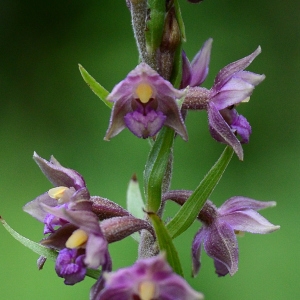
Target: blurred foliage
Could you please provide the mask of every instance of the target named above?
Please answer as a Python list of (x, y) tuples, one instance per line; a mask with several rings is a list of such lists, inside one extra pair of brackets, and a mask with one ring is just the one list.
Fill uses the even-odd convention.
[[(69, 1), (65, 0), (39, 1), (2, 0), (0, 15), (1, 88), (0, 127), (0, 180), (0, 213), (15, 230), (36, 241), (41, 240), (42, 224), (22, 212), (23, 205), (51, 187), (31, 158), (34, 151), (48, 159), (52, 153), (63, 165), (77, 170), (84, 176), (92, 195), (100, 195), (125, 205), (127, 185), (132, 174), (136, 173), (142, 183), (142, 174), (149, 148), (147, 141), (138, 139), (126, 130), (109, 142), (103, 142), (109, 119), (109, 110), (90, 90), (82, 79), (78, 69), (78, 63), (82, 64), (99, 83), (110, 91), (137, 64), (137, 52), (131, 28), (129, 12), (124, 1)], [(181, 8), (186, 27), (187, 42), (184, 47), (190, 60), (208, 37), (214, 37), (209, 77), (203, 86), (210, 87), (217, 72), (227, 64), (251, 53), (260, 44), (263, 51), (250, 67), (252, 71), (266, 74), (266, 80), (257, 88), (248, 104), (241, 105), (238, 110), (247, 117), (253, 128), (250, 144), (244, 146), (245, 161), (241, 162), (234, 158), (211, 198), (218, 206), (230, 196), (241, 195), (260, 200), (277, 200), (277, 207), (262, 212), (272, 223), (282, 226), (280, 230), (270, 235), (261, 236), (248, 234), (239, 240), (240, 252), (239, 272), (232, 277), (219, 278), (215, 275), (212, 260), (203, 253), (203, 267), (197, 278), (189, 280), (192, 286), (205, 294), (207, 299), (279, 300), (300, 298), (298, 272), (300, 268), (299, 251), (299, 214), (300, 210), (299, 155), (300, 120), (297, 112), (300, 108), (299, 93), (300, 89), (299, 50), (300, 42), (299, 1), (269, 1), (207, 0), (197, 6), (181, 0)], [(56, 276), (52, 262), (46, 262), (44, 270), (38, 271), (36, 265), (37, 256), (11, 238), (4, 229), (0, 227), (1, 264), (0, 283), (2, 299), (88, 299), (89, 288), (94, 282), (91, 278), (72, 287), (65, 286), (62, 279)], [(206, 112), (192, 112), (187, 119), (189, 143), (176, 138), (173, 188), (194, 189), (224, 149), (209, 136)], [(111, 246), (114, 268), (130, 265), (137, 258), (136, 243), (130, 238)], [(195, 223), (183, 236), (176, 239), (185, 274), (189, 278), (191, 263), (189, 246), (199, 225)], [(178, 208), (171, 203), (165, 216), (170, 216)]]

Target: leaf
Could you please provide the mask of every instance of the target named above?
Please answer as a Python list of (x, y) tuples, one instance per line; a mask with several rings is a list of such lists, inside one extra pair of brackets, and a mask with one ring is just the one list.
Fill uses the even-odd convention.
[(233, 154), (233, 150), (228, 145), (223, 152), (218, 160), (210, 170), (201, 182), (193, 193), (180, 209), (171, 221), (166, 226), (172, 238), (176, 237), (182, 233), (190, 227), (194, 221), (208, 198), (218, 183), (223, 174), (231, 159)]
[(165, 251), (167, 256), (167, 260), (170, 265), (176, 273), (183, 277), (183, 273), (181, 265), (177, 251), (173, 243), (172, 239), (163, 222), (162, 221), (156, 214), (152, 213), (148, 213), (148, 215), (151, 220), (155, 230), (160, 251)]
[(150, 151), (146, 164), (144, 174), (144, 181), (147, 211), (155, 212), (159, 209), (161, 202), (162, 184), (168, 162), (174, 138), (174, 131), (170, 128), (164, 126), (158, 135), (155, 142)]
[[(135, 174), (134, 174), (131, 179), (128, 186), (126, 198), (127, 206), (127, 210), (135, 217), (140, 219), (144, 219), (144, 215), (145, 215), (144, 211), (145, 205), (143, 200), (142, 197), (138, 181)], [(140, 240), (140, 236), (138, 232), (136, 232), (130, 236), (137, 241), (139, 244)]]
[(109, 92), (94, 79), (79, 63), (79, 69), (82, 76), (84, 80), (95, 94), (111, 109), (113, 105), (114, 104), (107, 100), (106, 99), (109, 94)]
[(148, 5), (150, 12), (149, 20), (146, 23), (146, 29), (145, 33), (147, 48), (148, 51), (152, 53), (160, 46), (162, 38), (164, 26), (165, 16), (166, 10), (165, 12), (165, 7), (166, 5), (164, 0), (149, 0)]
[[(48, 248), (40, 244), (30, 240), (27, 238), (21, 235), (9, 226), (4, 219), (0, 216), (0, 220), (3, 225), (8, 232), (18, 241), (25, 246), (30, 249), (34, 252), (51, 260), (56, 261), (57, 255), (58, 257), (58, 252), (54, 250)], [(97, 280), (100, 275), (100, 270), (88, 269), (86, 275)]]
[(135, 217), (140, 219), (144, 219), (144, 215), (145, 215), (144, 211), (145, 205), (143, 201), (138, 181), (135, 174), (134, 174), (131, 179), (128, 186), (126, 198), (127, 206), (127, 210)]

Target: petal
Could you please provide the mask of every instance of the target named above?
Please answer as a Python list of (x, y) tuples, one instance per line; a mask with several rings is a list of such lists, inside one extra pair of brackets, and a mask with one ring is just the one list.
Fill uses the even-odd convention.
[(231, 110), (236, 114), (233, 122), (230, 126), (241, 138), (241, 143), (248, 143), (249, 141), (250, 134), (253, 132), (249, 123), (245, 117), (241, 115), (238, 115), (235, 110)]
[(222, 88), (221, 90), (215, 91), (213, 87), (211, 94), (210, 101), (213, 102), (217, 109), (220, 110), (239, 103), (251, 95), (253, 91), (254, 87), (254, 86), (249, 83), (248, 83), (241, 79), (232, 77)]
[(197, 275), (201, 267), (201, 259), (200, 261), (201, 254), (201, 250), (202, 244), (204, 240), (207, 233), (207, 229), (203, 227), (202, 227), (196, 234), (192, 243), (192, 275), (193, 277)]
[(79, 227), (87, 233), (102, 234), (100, 228), (98, 219), (96, 214), (91, 211), (77, 210), (68, 210), (62, 207), (54, 207), (54, 208), (41, 204), (44, 210), (56, 216), (69, 222), (78, 227)]
[(96, 269), (101, 265), (105, 264), (107, 260), (108, 248), (107, 249), (108, 244), (104, 237), (98, 235), (90, 234), (86, 245), (86, 254), (85, 259), (84, 261), (88, 268), (92, 268)]
[(238, 196), (236, 196), (230, 198), (224, 202), (222, 206), (218, 209), (219, 214), (221, 215), (230, 214), (228, 213), (244, 210), (250, 209), (254, 210), (258, 210), (270, 207), (272, 207), (276, 206), (276, 202), (274, 201), (270, 201), (266, 202), (262, 201), (258, 201), (250, 198)]
[[(204, 248), (206, 252), (209, 256), (225, 265), (228, 270), (231, 276), (237, 271), (238, 267), (238, 247), (236, 237), (233, 229), (225, 222), (218, 220), (210, 225), (207, 229), (207, 233), (204, 240)], [(218, 273), (219, 277), (223, 275), (223, 269), (222, 272)], [(218, 268), (215, 272), (219, 272)]]
[(181, 277), (178, 275), (174, 273), (172, 273), (164, 280), (159, 281), (159, 298), (157, 299), (166, 300), (171, 300), (178, 299), (191, 300), (204, 299), (204, 295), (192, 289), (188, 283)]
[(119, 99), (115, 103), (112, 109), (111, 115), (108, 128), (105, 137), (103, 139), (108, 141), (113, 137), (120, 133), (125, 127), (124, 117), (127, 113), (132, 111), (131, 104), (131, 98), (129, 95), (128, 97), (124, 97)]
[(239, 141), (232, 131), (231, 129), (219, 112), (213, 103), (209, 103), (208, 110), (208, 118), (209, 122), (210, 132), (213, 138), (218, 141), (226, 144), (232, 147), (235, 152), (240, 160), (243, 160), (243, 150), (241, 145)]
[(216, 274), (217, 273), (219, 277), (227, 275), (229, 272), (226, 266), (227, 265), (225, 265), (221, 262), (217, 260), (214, 260), (214, 265), (216, 270)]
[[(50, 161), (50, 162), (49, 162), (39, 156), (38, 156), (36, 152), (34, 152), (33, 158), (49, 181), (55, 186), (65, 186), (69, 188), (73, 186), (76, 190), (85, 187), (85, 182), (83, 178), (79, 173), (74, 170), (66, 168), (61, 166), (53, 156)], [(57, 162), (55, 163), (51, 162), (52, 161)]]
[(183, 50), (182, 53), (182, 79), (180, 87), (180, 89), (184, 89), (185, 88), (189, 85), (191, 77), (191, 66), (189, 61), (187, 57), (185, 52)]
[(45, 204), (48, 206), (54, 207), (58, 205), (58, 201), (52, 198), (48, 195), (48, 191), (35, 199), (29, 202), (24, 205), (23, 210), (41, 222), (44, 222), (45, 216), (46, 218), (47, 212), (41, 207), (41, 203)]
[(236, 73), (244, 69), (251, 64), (251, 63), (261, 51), (260, 45), (253, 53), (248, 56), (243, 58), (228, 65), (219, 71), (219, 72), (215, 79), (214, 84), (214, 89), (216, 90), (220, 90), (229, 79)]
[(200, 50), (196, 55), (193, 60), (191, 64), (192, 74), (191, 72), (191, 77), (189, 85), (192, 87), (198, 86), (202, 84), (206, 78), (208, 73), (209, 69), (210, 56), (213, 39), (209, 38), (204, 44)]
[(251, 209), (246, 210), (233, 212), (219, 217), (218, 219), (228, 223), (234, 230), (250, 232), (251, 233), (258, 233), (263, 234), (270, 233), (280, 228), (280, 226), (276, 226), (272, 224), (266, 219), (257, 212)]
[(177, 133), (186, 141), (188, 140), (188, 136), (185, 124), (184, 123), (181, 113), (178, 106), (176, 102), (173, 98), (167, 97), (163, 97), (158, 100), (158, 108), (157, 110), (162, 112), (167, 118), (164, 125), (169, 127), (171, 128)]
[(166, 118), (166, 116), (161, 112), (160, 111), (156, 112), (152, 110), (145, 115), (136, 111), (127, 114), (124, 118), (125, 123), (127, 128), (134, 134), (138, 137), (143, 138), (147, 138), (153, 136), (161, 129), (165, 122)]

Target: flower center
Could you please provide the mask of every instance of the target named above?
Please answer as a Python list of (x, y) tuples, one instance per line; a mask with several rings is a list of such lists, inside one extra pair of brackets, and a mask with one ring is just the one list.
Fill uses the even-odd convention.
[(153, 94), (153, 90), (151, 86), (149, 84), (145, 83), (140, 83), (137, 87), (135, 91), (137, 96), (142, 103), (148, 103), (151, 98)]
[(70, 249), (78, 248), (83, 246), (86, 242), (88, 239), (88, 235), (85, 231), (81, 229), (76, 229), (68, 239), (66, 242), (66, 247)]
[(150, 300), (154, 298), (155, 294), (155, 284), (153, 282), (149, 281), (144, 281), (140, 283), (139, 286), (138, 291), (139, 289), (139, 296), (141, 300)]
[(63, 197), (64, 194), (66, 190), (70, 189), (69, 188), (62, 186), (57, 187), (53, 188), (48, 191), (48, 195), (52, 198), (58, 200)]

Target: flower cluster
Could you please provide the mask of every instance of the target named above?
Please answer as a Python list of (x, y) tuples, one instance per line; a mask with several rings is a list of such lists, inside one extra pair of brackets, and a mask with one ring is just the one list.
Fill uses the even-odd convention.
[[(141, 62), (109, 93), (84, 70), (83, 77), (96, 94), (112, 109), (105, 140), (109, 140), (127, 127), (138, 138), (151, 138), (151, 147), (144, 171), (144, 198), (141, 193), (135, 178), (128, 188), (126, 209), (113, 201), (100, 196), (91, 196), (82, 175), (74, 170), (64, 167), (52, 156), (49, 162), (34, 153), (34, 159), (53, 187), (24, 206), (23, 210), (44, 224), (43, 237), (38, 246), (47, 253), (38, 259), (38, 269), (42, 268), (49, 252), (56, 254), (55, 269), (58, 276), (63, 278), (66, 285), (73, 285), (81, 281), (92, 272), (97, 280), (90, 290), (90, 300), (192, 300), (203, 299), (203, 295), (195, 290), (185, 281), (179, 257), (173, 239), (185, 231), (196, 219), (201, 222), (201, 227), (194, 237), (188, 250), (191, 255), (193, 277), (199, 272), (201, 265), (200, 259), (202, 247), (213, 260), (217, 276), (234, 275), (238, 269), (239, 250), (236, 236), (244, 232), (267, 234), (279, 229), (256, 211), (276, 205), (275, 201), (263, 202), (240, 196), (230, 198), (217, 208), (209, 198), (235, 152), (240, 160), (244, 159), (242, 144), (248, 143), (252, 131), (249, 123), (244, 116), (238, 114), (235, 107), (243, 102), (248, 102), (255, 87), (264, 80), (265, 76), (245, 70), (261, 51), (260, 46), (248, 56), (229, 64), (219, 71), (210, 90), (201, 86), (208, 75), (212, 44), (212, 39), (208, 39), (190, 63), (182, 47), (184, 28), (178, 3), (173, 1), (126, 0), (127, 5), (130, 11)], [(217, 141), (227, 145), (219, 159), (194, 191), (183, 190), (168, 190), (171, 184), (174, 140), (178, 135), (187, 142), (188, 136), (185, 120), (188, 110), (206, 110), (210, 134)], [(139, 242), (138, 259), (132, 266), (113, 271), (113, 262), (108, 249), (108, 245), (130, 236)], [(182, 206), (171, 220), (163, 220), (165, 204), (168, 199)], [(188, 2), (197, 3), (202, 0), (191, 0)]]

